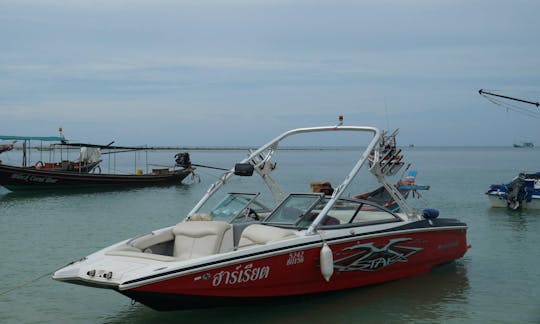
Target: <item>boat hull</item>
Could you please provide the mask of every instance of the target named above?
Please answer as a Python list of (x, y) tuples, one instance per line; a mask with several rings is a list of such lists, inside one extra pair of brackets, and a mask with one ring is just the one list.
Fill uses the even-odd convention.
[(190, 169), (184, 169), (164, 174), (129, 175), (115, 174), (103, 174), (81, 173), (32, 169), (5, 165), (0, 165), (0, 185), (12, 191), (22, 191), (45, 190), (58, 189), (81, 188), (104, 187), (129, 187), (159, 185), (179, 183), (193, 171)]
[[(509, 207), (507, 200), (503, 197), (495, 193), (488, 193), (487, 195), (490, 202), (492, 208), (505, 208)], [(519, 207), (525, 209), (540, 209), (540, 196), (535, 195), (531, 197), (531, 201), (525, 201), (527, 200), (522, 201)]]
[(507, 207), (514, 210), (521, 209), (540, 209), (540, 172), (532, 173), (528, 173), (522, 172), (510, 182), (505, 184), (492, 184), (486, 194), (489, 198), (492, 207), (501, 208)]
[(159, 310), (171, 310), (239, 305), (264, 302), (275, 299), (292, 298), (370, 285), (395, 280), (429, 271), (433, 267), (462, 257), (468, 249), (466, 239), (466, 225), (450, 228), (432, 228), (428, 221), (421, 221), (422, 229), (407, 228), (389, 233), (374, 234), (367, 238), (352, 235), (326, 240), (333, 254), (333, 274), (327, 282), (321, 273), (321, 252), (322, 241), (300, 244), (253, 253), (222, 260), (213, 264), (201, 264), (199, 269), (191, 267), (129, 281), (119, 285), (119, 292), (149, 307)]

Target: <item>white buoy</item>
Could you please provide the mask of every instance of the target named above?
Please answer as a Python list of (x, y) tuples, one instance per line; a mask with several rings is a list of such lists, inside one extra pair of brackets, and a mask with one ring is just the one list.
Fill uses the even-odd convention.
[(324, 278), (327, 282), (329, 281), (332, 275), (334, 270), (333, 263), (333, 255), (332, 251), (325, 241), (320, 251), (320, 265), (321, 273)]

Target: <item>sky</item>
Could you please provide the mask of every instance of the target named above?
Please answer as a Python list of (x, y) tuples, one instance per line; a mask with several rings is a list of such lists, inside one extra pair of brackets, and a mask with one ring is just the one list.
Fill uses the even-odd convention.
[(223, 146), (260, 145), (291, 128), (337, 124), (337, 115), (343, 115), (347, 125), (375, 126), (384, 129), (400, 129), (399, 144), (422, 146), (507, 146), (526, 140), (540, 145), (539, 115), (528, 116), (493, 104), (478, 94), (479, 89), (490, 89), (502, 94), (540, 101), (540, 1), (458, 0), (367, 0), (363, 1), (273, 0), (152, 0), (0, 0), (0, 135), (52, 136), (60, 126), (68, 140), (125, 145)]

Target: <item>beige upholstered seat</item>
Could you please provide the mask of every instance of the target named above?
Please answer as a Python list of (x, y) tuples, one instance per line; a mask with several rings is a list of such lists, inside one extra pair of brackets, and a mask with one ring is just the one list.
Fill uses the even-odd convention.
[(293, 230), (279, 228), (265, 225), (258, 224), (254, 224), (245, 228), (241, 235), (240, 240), (238, 246), (240, 248), (253, 245), (260, 245), (283, 240), (290, 238), (296, 237), (296, 236)]
[(212, 221), (213, 219), (213, 218), (210, 214), (202, 213), (195, 213), (189, 216), (189, 221)]
[(147, 235), (137, 238), (133, 239), (128, 245), (131, 247), (135, 248), (140, 251), (143, 251), (149, 247), (153, 246), (153, 245), (173, 240), (174, 237), (171, 229), (158, 232), (153, 232)]
[(201, 257), (232, 250), (232, 226), (226, 222), (218, 221), (189, 221), (177, 224), (172, 231), (175, 237), (173, 256), (178, 259), (184, 260)]

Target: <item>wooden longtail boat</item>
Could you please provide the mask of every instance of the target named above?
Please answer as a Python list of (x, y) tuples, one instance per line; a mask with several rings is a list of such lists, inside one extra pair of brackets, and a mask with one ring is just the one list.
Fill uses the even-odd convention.
[[(144, 147), (126, 147), (108, 145), (101, 145), (82, 143), (68, 143), (63, 137), (33, 137), (11, 136), (0, 136), (0, 139), (10, 139), (23, 140), (23, 166), (15, 166), (3, 164), (0, 160), (0, 185), (11, 191), (38, 191), (56, 189), (109, 187), (126, 187), (177, 184), (181, 183), (188, 175), (194, 172), (187, 154), (185, 160), (180, 169), (176, 166), (156, 169), (144, 174), (139, 168), (135, 174), (123, 174), (101, 173), (101, 149), (110, 150), (102, 154), (115, 154), (119, 152), (127, 152), (138, 151), (148, 149)], [(47, 141), (57, 141), (61, 143), (51, 145), (52, 150), (64, 150), (75, 147), (80, 149), (80, 157), (78, 161), (63, 160), (59, 162), (45, 162), (39, 161), (28, 167), (27, 144), (30, 140)]]
[(55, 189), (84, 188), (100, 187), (104, 186), (109, 187), (145, 186), (171, 184), (177, 184), (181, 183), (183, 179), (193, 172), (193, 168), (158, 170), (145, 174), (109, 174), (87, 173), (81, 173), (65, 171), (45, 170), (26, 168), (4, 165), (0, 165), (0, 185), (12, 191), (25, 191)]

